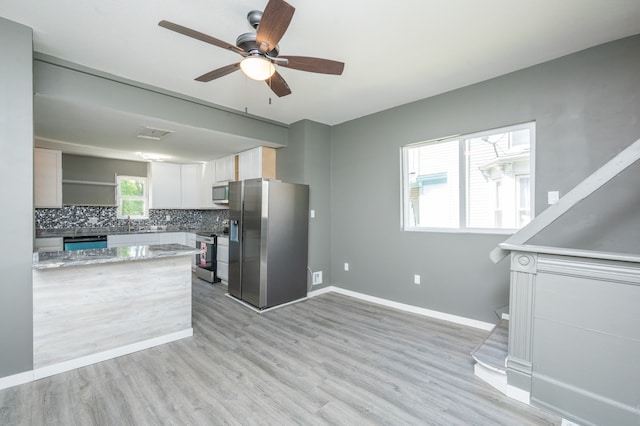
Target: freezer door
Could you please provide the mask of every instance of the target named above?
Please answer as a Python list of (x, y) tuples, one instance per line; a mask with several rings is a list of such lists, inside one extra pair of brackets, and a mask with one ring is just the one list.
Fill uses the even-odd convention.
[(242, 280), (241, 273), (242, 251), (242, 202), (243, 186), (242, 182), (229, 182), (229, 249), (228, 272), (228, 290), (230, 295), (240, 299), (242, 296)]
[(264, 265), (266, 265), (266, 226), (267, 216), (262, 212), (267, 212), (268, 200), (268, 190), (269, 182), (261, 179), (244, 180), (243, 196), (242, 239), (242, 261), (241, 266), (242, 288), (242, 299), (247, 302), (259, 308), (266, 307), (266, 275)]

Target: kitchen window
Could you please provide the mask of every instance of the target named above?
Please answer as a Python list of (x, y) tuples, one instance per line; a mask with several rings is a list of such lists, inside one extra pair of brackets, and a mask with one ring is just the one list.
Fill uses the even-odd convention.
[(144, 219), (148, 218), (148, 187), (146, 178), (126, 176), (117, 176), (117, 218), (122, 219)]
[(403, 200), (403, 229), (411, 231), (511, 232), (524, 226), (532, 219), (533, 205), (533, 187), (535, 123), (527, 123), (477, 133), (408, 145), (402, 148)]

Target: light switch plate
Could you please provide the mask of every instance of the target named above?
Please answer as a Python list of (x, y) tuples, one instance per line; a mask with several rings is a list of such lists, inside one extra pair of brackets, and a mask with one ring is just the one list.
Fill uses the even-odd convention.
[(559, 199), (559, 191), (549, 191), (548, 194), (548, 204), (551, 205), (556, 203)]

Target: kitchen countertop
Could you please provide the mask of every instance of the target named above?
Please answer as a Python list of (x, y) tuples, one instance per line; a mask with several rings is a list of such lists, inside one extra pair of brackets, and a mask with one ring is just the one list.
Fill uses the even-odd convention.
[(147, 245), (94, 249), (67, 251), (60, 251), (33, 253), (33, 269), (47, 269), (74, 266), (135, 261), (196, 254), (202, 250), (179, 244), (161, 244), (159, 245)]
[(106, 227), (84, 228), (63, 228), (41, 229), (35, 229), (35, 238), (73, 237), (84, 236), (107, 235), (139, 234), (156, 233), (183, 232), (188, 232), (197, 233), (202, 232), (213, 233), (221, 236), (229, 234), (223, 234), (221, 229), (198, 227), (156, 226), (149, 226), (128, 231), (127, 227)]

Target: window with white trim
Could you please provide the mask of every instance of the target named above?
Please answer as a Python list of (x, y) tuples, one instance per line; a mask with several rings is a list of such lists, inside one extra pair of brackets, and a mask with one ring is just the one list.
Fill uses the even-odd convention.
[(147, 178), (142, 177), (124, 176), (117, 176), (117, 218), (122, 219), (130, 218), (133, 219), (146, 219), (149, 217), (148, 212), (148, 191)]
[(410, 231), (439, 230), (478, 232), (512, 231), (525, 225), (532, 219), (533, 201), (535, 126), (534, 122), (460, 136), (408, 145), (402, 147), (403, 197), (403, 228)]

